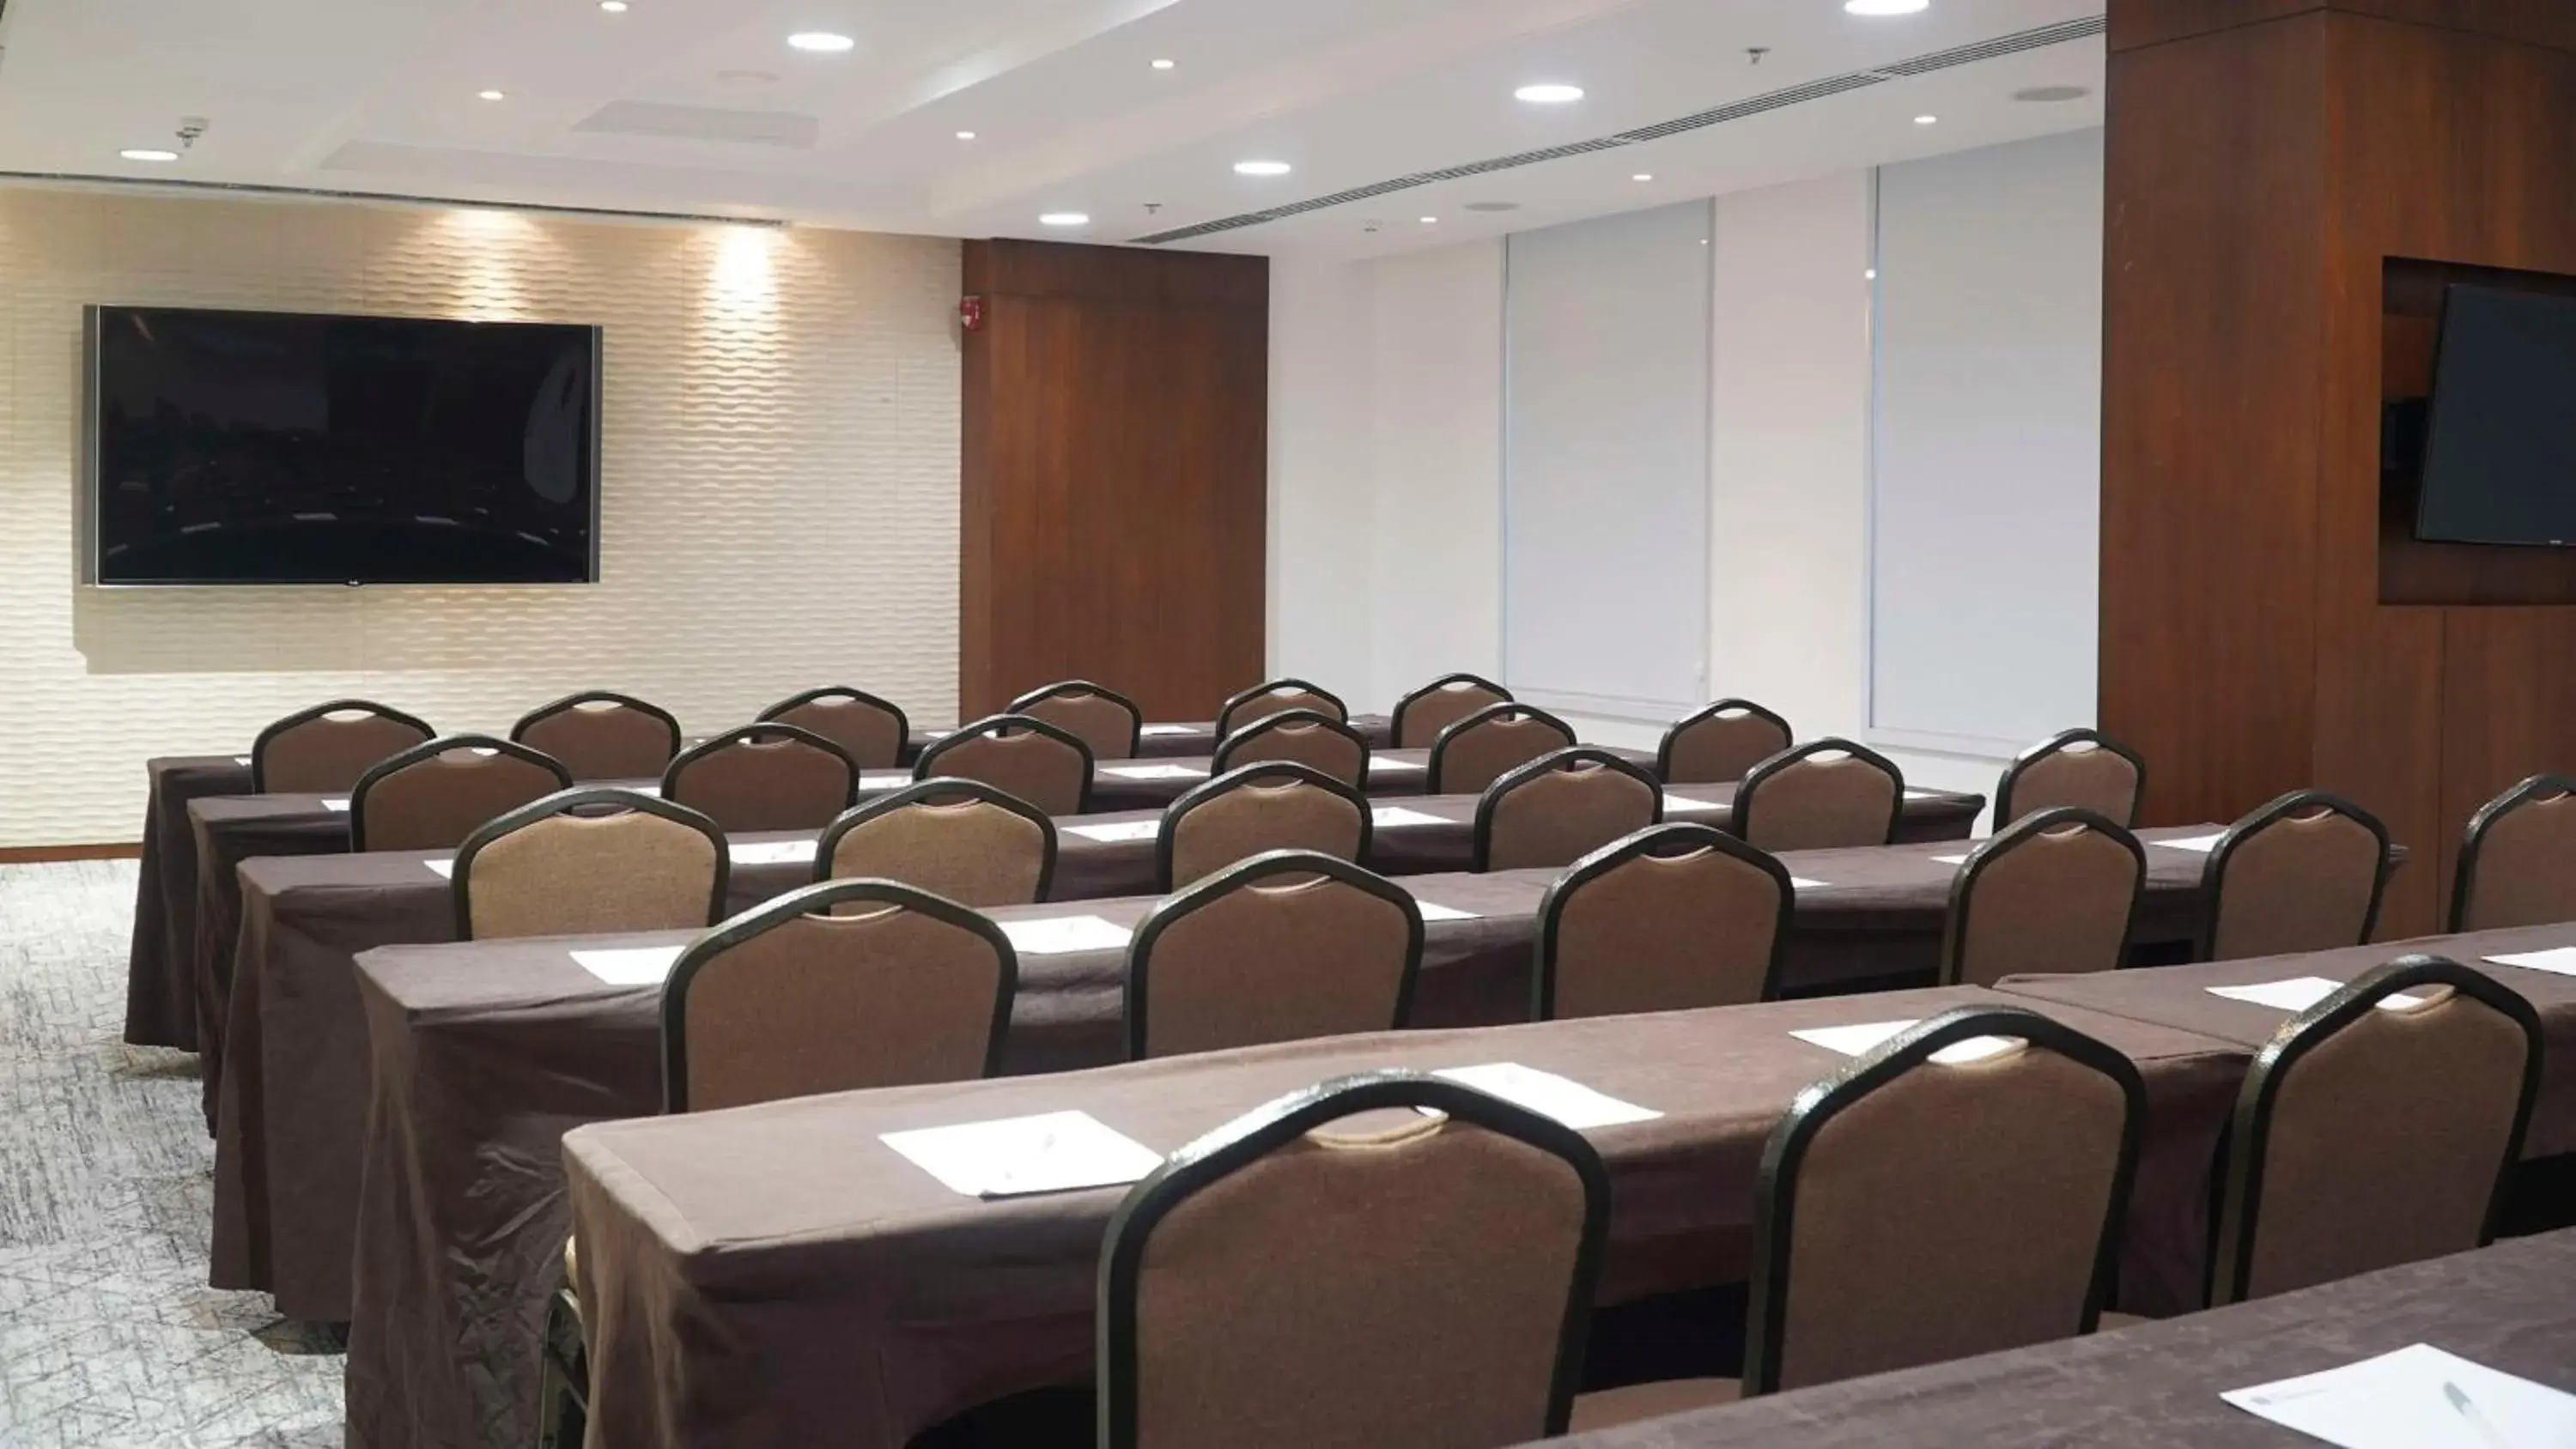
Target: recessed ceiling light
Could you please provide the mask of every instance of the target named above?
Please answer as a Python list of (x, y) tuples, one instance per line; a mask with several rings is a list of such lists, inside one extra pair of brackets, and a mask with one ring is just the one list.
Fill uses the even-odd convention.
[(955, 133), (956, 139), (963, 141), (971, 141), (977, 139), (977, 132), (970, 130), (960, 130)]
[(497, 102), (506, 99), (505, 93), (496, 89), (485, 89), (477, 93), (479, 99), (488, 102)]
[(630, 9), (628, 0), (600, 0), (599, 7), (603, 12), (614, 14), (626, 13)]
[(1251, 177), (1275, 177), (1289, 174), (1293, 168), (1289, 163), (1272, 160), (1248, 160), (1235, 163), (1233, 168), (1236, 174)]
[(816, 53), (841, 53), (854, 49), (855, 41), (849, 36), (832, 32), (797, 32), (788, 37), (788, 44), (798, 50)]
[(119, 153), (122, 159), (130, 161), (163, 163), (176, 161), (180, 158), (177, 152), (165, 149), (151, 148), (136, 148), (123, 150)]
[(1860, 16), (1894, 16), (1918, 13), (1928, 9), (1930, 0), (1845, 0), (1844, 9), (1849, 13)]
[(1438, 216), (1424, 216), (1420, 218), (1421, 224), (1428, 225), (1436, 225), (1439, 221)]
[(1168, 71), (1176, 68), (1176, 61), (1166, 58), (1158, 58), (1151, 61), (1151, 68), (1158, 71)]
[(1581, 87), (1562, 83), (1540, 83), (1522, 86), (1515, 91), (1515, 98), (1525, 103), (1549, 105), (1566, 104), (1581, 100), (1585, 93)]
[(1090, 218), (1087, 214), (1079, 212), (1052, 212), (1043, 214), (1039, 219), (1042, 225), (1053, 227), (1079, 227), (1089, 224)]
[(1918, 126), (1930, 126), (1938, 123), (1938, 116), (1929, 114), (1915, 116), (1914, 123)]
[(1632, 176), (1632, 181), (1642, 183), (1651, 182), (1655, 179), (1653, 173), (1637, 173)]

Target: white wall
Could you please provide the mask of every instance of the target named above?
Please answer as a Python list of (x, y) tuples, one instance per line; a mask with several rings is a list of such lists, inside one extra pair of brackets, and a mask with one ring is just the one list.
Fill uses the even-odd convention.
[(1374, 709), (1371, 639), (1375, 632), (1372, 570), (1374, 482), (1373, 425), (1377, 386), (1369, 339), (1376, 325), (1374, 269), (1336, 262), (1279, 258), (1271, 272), (1269, 661), (1272, 674), (1305, 678), (1345, 697), (1356, 711)]

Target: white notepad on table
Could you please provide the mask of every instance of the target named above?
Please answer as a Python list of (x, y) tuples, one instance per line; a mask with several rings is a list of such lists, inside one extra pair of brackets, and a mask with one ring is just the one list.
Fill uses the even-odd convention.
[(1607, 1095), (1564, 1077), (1511, 1062), (1439, 1070), (1434, 1075), (1477, 1089), (1553, 1119), (1576, 1130), (1654, 1120), (1665, 1115)]
[(1129, 780), (1169, 780), (1206, 778), (1207, 771), (1199, 768), (1169, 764), (1119, 765), (1101, 767), (1101, 773)]
[(432, 873), (443, 879), (452, 879), (455, 865), (454, 857), (426, 859), (423, 864)]
[(1689, 797), (1667, 790), (1663, 795), (1665, 809), (1668, 813), (1674, 811), (1706, 812), (1727, 809), (1728, 804)]
[[(2296, 1013), (2311, 1008), (2342, 987), (2343, 983), (2320, 977), (2301, 977), (2286, 980), (2240, 986), (2206, 988), (2211, 995)], [(2401, 993), (2383, 999), (2380, 1004), (2384, 1009), (2403, 1009), (2421, 1004), (2421, 998)]]
[(1395, 828), (1446, 825), (1452, 823), (1437, 816), (1403, 807), (1380, 807), (1373, 810), (1373, 822), (1376, 828)]
[(1067, 827), (1067, 832), (1096, 842), (1111, 843), (1154, 840), (1158, 836), (1162, 821), (1156, 820), (1110, 823)]
[(988, 1198), (1039, 1194), (1130, 1184), (1146, 1176), (1162, 1163), (1159, 1155), (1078, 1110), (1036, 1116), (883, 1134), (880, 1140), (961, 1195)]
[[(1863, 1056), (1919, 1024), (1919, 1019), (1859, 1024), (1791, 1031), (1790, 1036), (1853, 1058)], [(1981, 1036), (1957, 1042), (1933, 1054), (1932, 1060), (1949, 1065), (1979, 1060), (2011, 1048), (2011, 1040), (2003, 1037)]]
[(2335, 1369), (2220, 1394), (2224, 1402), (2269, 1421), (2345, 1449), (2561, 1449), (2576, 1444), (2576, 1396), (2491, 1369), (2425, 1344), (2419, 1344)]
[(900, 789), (914, 782), (914, 776), (911, 771), (899, 770), (883, 771), (863, 771), (858, 781), (862, 791), (888, 791)]
[(1382, 755), (1372, 755), (1369, 767), (1372, 773), (1427, 773), (1427, 762), (1395, 758)]
[(730, 860), (737, 865), (762, 865), (810, 863), (816, 859), (818, 842), (810, 840), (796, 841), (732, 844), (729, 848)]
[(343, 797), (323, 798), (320, 803), (328, 811), (336, 813), (346, 813), (352, 808), (350, 799)]
[(1417, 899), (1416, 903), (1421, 919), (1427, 923), (1435, 921), (1456, 921), (1478, 919), (1477, 914), (1432, 902)]
[(2199, 836), (2149, 841), (2147, 845), (2205, 854), (2213, 852), (2224, 836), (2223, 832)]
[(1154, 723), (1141, 726), (1139, 735), (1149, 737), (1165, 737), (1190, 735), (1201, 732), (1204, 727), (1185, 723)]
[(2489, 963), (2568, 976), (2576, 976), (2576, 947), (2562, 947), (2523, 953), (2492, 955), (2482, 958)]
[(1007, 921), (999, 924), (1018, 954), (1058, 954), (1124, 948), (1130, 939), (1131, 931), (1095, 915)]
[(239, 756), (234, 758), (234, 762), (237, 766), (247, 768), (255, 763), (251, 756)]
[(1965, 853), (1957, 855), (1939, 855), (1930, 858), (1935, 863), (1957, 866), (1964, 866), (1969, 858)]
[(1831, 883), (1811, 879), (1792, 876), (1791, 881), (1792, 889), (1801, 891), (1825, 888)]
[(680, 946), (664, 947), (576, 950), (570, 953), (574, 961), (604, 982), (616, 985), (659, 985), (666, 981), (684, 948)]

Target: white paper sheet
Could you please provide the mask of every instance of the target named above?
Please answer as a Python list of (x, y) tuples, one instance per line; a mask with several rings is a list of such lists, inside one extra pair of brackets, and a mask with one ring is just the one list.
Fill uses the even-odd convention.
[(1428, 901), (1417, 900), (1416, 904), (1422, 920), (1426, 922), (1467, 920), (1478, 919), (1476, 913), (1460, 910)]
[(1904, 791), (1904, 798), (1918, 800), (1940, 798), (1945, 792), (1913, 788), (1909, 788)]
[(2563, 947), (2532, 952), (2486, 956), (2485, 961), (2495, 964), (2568, 976), (2576, 976), (2576, 947)]
[(1000, 924), (1018, 954), (1056, 954), (1122, 948), (1129, 942), (1131, 931), (1096, 915), (1009, 921)]
[(862, 791), (888, 791), (900, 789), (912, 783), (914, 779), (912, 772), (905, 770), (862, 771), (859, 782)]
[(620, 985), (659, 985), (666, 981), (684, 948), (679, 946), (643, 948), (575, 950), (570, 953), (574, 961), (606, 983)]
[(733, 844), (728, 848), (732, 863), (738, 865), (757, 865), (810, 863), (816, 860), (818, 841), (796, 841)]
[(238, 766), (245, 768), (251, 767), (254, 763), (253, 756), (238, 756), (234, 758), (234, 763)]
[(1163, 1161), (1159, 1155), (1078, 1110), (1044, 1115), (884, 1134), (880, 1140), (961, 1195), (985, 1198), (1029, 1195), (1130, 1184), (1152, 1172)]
[(1173, 780), (1206, 778), (1208, 773), (1205, 769), (1169, 764), (1119, 765), (1101, 767), (1100, 773), (1131, 780)]
[(430, 859), (422, 862), (429, 871), (443, 879), (452, 879), (455, 865), (453, 857)]
[(1191, 735), (1199, 732), (1206, 727), (1185, 723), (1149, 723), (1141, 726), (1139, 734), (1146, 737), (1167, 737)]
[(2426, 1344), (2416, 1345), (2324, 1372), (2222, 1393), (2224, 1402), (2274, 1423), (2346, 1449), (2561, 1449), (2576, 1444), (2576, 1396), (2488, 1368)]
[(320, 802), (327, 811), (338, 813), (347, 813), (351, 807), (351, 801), (347, 798), (325, 798)]
[[(1920, 1023), (1918, 1019), (1791, 1031), (1793, 1037), (1847, 1056), (1860, 1057)], [(1985, 1035), (1960, 1041), (1935, 1053), (1931, 1059), (1948, 1065), (1976, 1061), (2011, 1048), (2011, 1039)]]
[(1427, 762), (1393, 758), (1383, 755), (1372, 755), (1369, 768), (1372, 773), (1398, 774), (1427, 772)]
[(1664, 802), (1667, 813), (1675, 811), (1694, 812), (1707, 812), (1728, 809), (1729, 805), (1690, 797), (1667, 790), (1664, 794)]
[(1110, 843), (1153, 840), (1159, 835), (1161, 820), (1147, 820), (1067, 827), (1067, 832), (1098, 842)]
[(1614, 1098), (1567, 1078), (1512, 1062), (1439, 1070), (1434, 1075), (1479, 1089), (1578, 1130), (1653, 1120), (1665, 1114)]
[(1965, 853), (1958, 855), (1939, 855), (1931, 858), (1934, 863), (1956, 866), (1964, 866), (1969, 858)]
[(2221, 833), (2182, 838), (2150, 841), (2145, 843), (2151, 846), (2181, 850), (2204, 854), (2212, 853), (2225, 835)]
[(1403, 807), (1380, 807), (1373, 810), (1373, 822), (1376, 828), (1396, 828), (1447, 825), (1453, 823), (1436, 816)]
[[(2205, 988), (2213, 995), (2295, 1013), (2309, 1009), (2342, 987), (2343, 983), (2320, 977), (2300, 977), (2286, 980), (2232, 987)], [(2420, 1004), (2421, 998), (2402, 993), (2382, 999), (2382, 1009), (2404, 1009)]]
[(1790, 881), (1794, 890), (1809, 890), (1825, 888), (1831, 883), (1811, 879), (1793, 876)]

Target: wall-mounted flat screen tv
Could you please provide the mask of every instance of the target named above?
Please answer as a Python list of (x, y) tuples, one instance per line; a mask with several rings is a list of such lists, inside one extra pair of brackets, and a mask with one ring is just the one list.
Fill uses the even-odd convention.
[(2446, 290), (2415, 535), (2425, 541), (2558, 546), (2576, 544), (2576, 299), (2455, 284)]
[(600, 332), (596, 327), (106, 306), (89, 309), (90, 577), (101, 585), (585, 583), (597, 579)]

